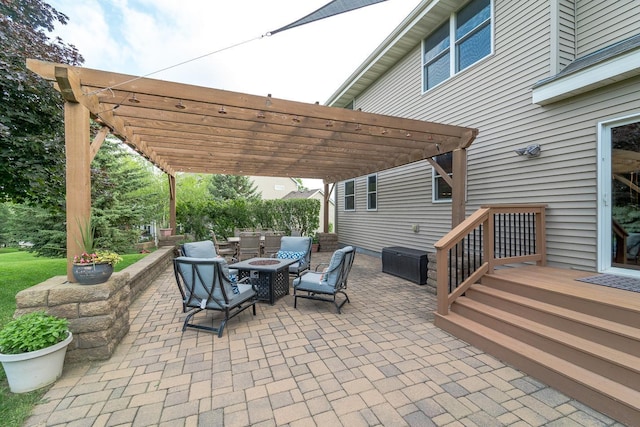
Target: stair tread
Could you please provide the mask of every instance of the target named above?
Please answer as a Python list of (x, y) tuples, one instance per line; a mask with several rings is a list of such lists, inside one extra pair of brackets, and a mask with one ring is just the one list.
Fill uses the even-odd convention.
[(510, 282), (525, 286), (532, 286), (552, 293), (568, 295), (572, 297), (625, 309), (633, 312), (640, 313), (640, 297), (630, 297), (630, 292), (614, 288), (577, 281), (577, 279), (595, 275), (596, 273), (551, 267), (529, 266), (514, 268), (506, 268), (494, 271), (494, 273), (485, 275), (486, 278)]
[(640, 373), (640, 357), (633, 355), (575, 335), (540, 323), (534, 321), (466, 297), (460, 297), (455, 303), (470, 307), (484, 314), (489, 315), (502, 321), (526, 330), (530, 332), (564, 344), (573, 348), (597, 357), (605, 358), (634, 372)]
[(502, 299), (511, 301), (551, 314), (583, 323), (596, 328), (602, 329), (640, 341), (640, 328), (635, 327), (588, 314), (523, 296), (508, 292), (488, 286), (480, 284), (474, 284), (470, 290), (486, 293), (489, 293)]
[(485, 326), (473, 320), (464, 317), (454, 312), (449, 312), (445, 317), (436, 313), (437, 316), (466, 329), (471, 332), (497, 345), (507, 348), (534, 363), (542, 365), (547, 369), (565, 377), (570, 377), (576, 382), (596, 392), (605, 394), (616, 400), (621, 402), (630, 407), (640, 410), (638, 403), (640, 399), (640, 391), (631, 388), (549, 353), (545, 351)]

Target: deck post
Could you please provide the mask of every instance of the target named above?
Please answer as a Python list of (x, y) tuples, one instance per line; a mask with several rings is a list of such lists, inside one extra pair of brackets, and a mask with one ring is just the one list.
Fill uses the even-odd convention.
[(453, 150), (452, 169), (453, 178), (452, 195), (452, 215), (451, 228), (453, 229), (459, 224), (463, 222), (466, 216), (466, 204), (465, 200), (466, 194), (467, 157), (467, 151), (463, 148)]
[(437, 299), (437, 313), (444, 316), (448, 314), (449, 306), (448, 298), (449, 292), (448, 285), (449, 279), (448, 256), (448, 250), (438, 249), (436, 253), (436, 263), (437, 267), (436, 271)]

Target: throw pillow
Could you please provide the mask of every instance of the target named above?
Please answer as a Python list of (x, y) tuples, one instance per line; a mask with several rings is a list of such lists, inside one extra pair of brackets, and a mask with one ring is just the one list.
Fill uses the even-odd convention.
[(276, 257), (282, 259), (292, 259), (299, 260), (303, 258), (305, 254), (305, 252), (285, 251), (280, 250), (279, 252), (278, 250)]

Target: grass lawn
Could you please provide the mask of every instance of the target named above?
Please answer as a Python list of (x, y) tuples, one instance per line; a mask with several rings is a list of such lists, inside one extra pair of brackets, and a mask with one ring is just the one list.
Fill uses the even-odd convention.
[[(15, 300), (15, 295), (21, 290), (42, 282), (51, 277), (66, 274), (66, 259), (37, 257), (28, 252), (12, 249), (0, 248), (0, 328), (11, 320), (16, 307)], [(0, 369), (0, 425), (8, 427), (13, 426), (17, 427), (22, 426), (34, 406), (46, 392), (47, 388), (28, 393), (14, 394), (10, 392), (4, 371)], [(115, 271), (119, 271), (134, 263), (145, 256), (145, 254), (125, 254), (122, 261), (115, 266)]]

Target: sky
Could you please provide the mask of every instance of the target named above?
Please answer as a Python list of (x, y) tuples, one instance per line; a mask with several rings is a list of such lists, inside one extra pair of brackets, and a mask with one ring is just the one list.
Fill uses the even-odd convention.
[(325, 103), (331, 96), (418, 4), (420, 0), (389, 0), (269, 36), (268, 33), (307, 15), (331, 0), (48, 0), (52, 7), (70, 17), (67, 25), (59, 25), (52, 35), (61, 37), (64, 42), (75, 45), (85, 59), (84, 67), (239, 92), (311, 103)]

